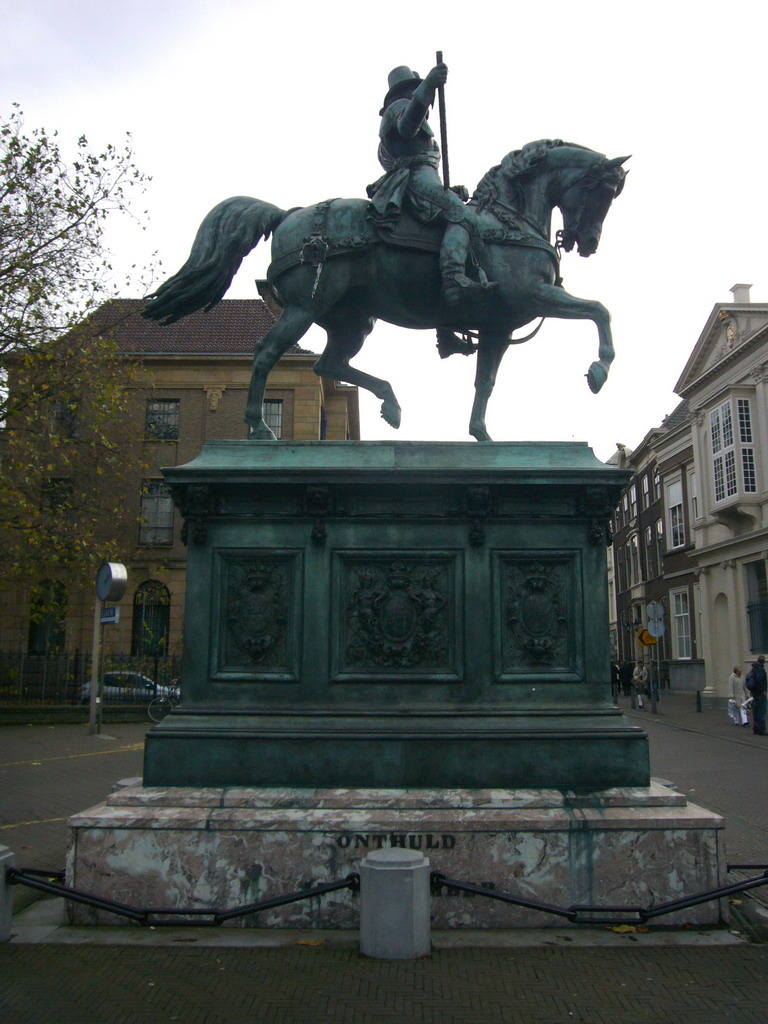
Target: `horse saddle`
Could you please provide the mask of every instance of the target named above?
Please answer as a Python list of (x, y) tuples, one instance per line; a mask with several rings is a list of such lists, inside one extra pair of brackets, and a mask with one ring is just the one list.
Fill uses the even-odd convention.
[(405, 206), (396, 219), (378, 220), (372, 221), (376, 235), (383, 243), (403, 248), (432, 252), (439, 252), (445, 228), (445, 224), (441, 221), (425, 222), (417, 219)]

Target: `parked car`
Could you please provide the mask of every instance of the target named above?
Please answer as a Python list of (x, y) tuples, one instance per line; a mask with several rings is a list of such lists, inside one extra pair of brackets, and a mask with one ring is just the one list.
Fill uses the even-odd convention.
[[(155, 684), (153, 680), (139, 672), (128, 670), (109, 670), (104, 672), (102, 694), (103, 700), (112, 703), (129, 703), (142, 704), (160, 696), (164, 696), (178, 699), (179, 689), (177, 685)], [(89, 676), (78, 688), (78, 697), (82, 703), (88, 703), (90, 699), (90, 685), (91, 681)]]

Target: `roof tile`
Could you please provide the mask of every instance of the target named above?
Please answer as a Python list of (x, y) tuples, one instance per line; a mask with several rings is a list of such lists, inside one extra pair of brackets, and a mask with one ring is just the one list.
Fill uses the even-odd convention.
[[(161, 325), (140, 316), (145, 302), (140, 299), (116, 299), (105, 303), (92, 315), (91, 320), (101, 332), (114, 332), (114, 338), (119, 351), (127, 355), (150, 354), (252, 354), (254, 348), (276, 321), (265, 302), (259, 299), (237, 300), (222, 300), (208, 312), (196, 312), (171, 325)], [(310, 353), (298, 345), (293, 345), (288, 353)]]

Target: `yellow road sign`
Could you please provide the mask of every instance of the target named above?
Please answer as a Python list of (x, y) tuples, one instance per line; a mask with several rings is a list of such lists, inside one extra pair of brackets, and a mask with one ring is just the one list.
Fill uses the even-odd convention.
[(649, 633), (647, 629), (640, 629), (635, 633), (641, 645), (646, 646), (655, 646), (657, 642), (655, 638)]

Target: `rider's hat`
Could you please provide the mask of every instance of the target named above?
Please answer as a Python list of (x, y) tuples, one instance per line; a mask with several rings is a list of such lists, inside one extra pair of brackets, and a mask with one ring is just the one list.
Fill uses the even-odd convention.
[(388, 78), (388, 91), (384, 99), (382, 108), (379, 113), (383, 114), (388, 105), (395, 99), (408, 94), (423, 81), (418, 73), (405, 66), (399, 66), (390, 72)]

